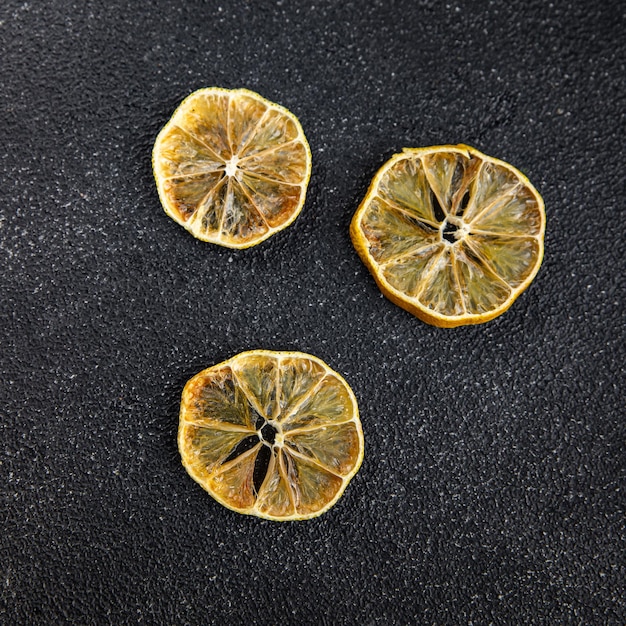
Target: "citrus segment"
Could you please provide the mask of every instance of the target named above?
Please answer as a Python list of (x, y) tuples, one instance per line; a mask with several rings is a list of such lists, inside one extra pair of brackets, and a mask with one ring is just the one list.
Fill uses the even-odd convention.
[(488, 235), (476, 234), (470, 245), (478, 258), (482, 260), (484, 265), (490, 267), (497, 276), (510, 286), (515, 287), (524, 282), (528, 275), (532, 264), (529, 262), (539, 254), (539, 246), (537, 241), (534, 237)]
[(194, 92), (182, 102), (156, 139), (153, 151), (153, 169), (161, 202), (167, 214), (190, 231), (196, 238), (233, 248), (245, 248), (256, 244), (289, 225), (298, 215), (303, 206), (311, 169), (311, 153), (298, 119), (287, 110), (245, 89), (232, 90), (208, 88)]
[(290, 480), (285, 469), (284, 452), (272, 454), (267, 472), (267, 478), (263, 484), (258, 496), (256, 505), (258, 510), (267, 517), (269, 515), (274, 517), (287, 518), (295, 516), (296, 512), (293, 490), (290, 486)]
[(242, 174), (239, 183), (247, 196), (254, 199), (255, 206), (263, 219), (269, 227), (275, 228), (281, 225), (295, 209), (300, 201), (300, 187), (293, 185), (259, 178), (246, 174)]
[(182, 221), (186, 221), (193, 216), (197, 209), (203, 205), (210, 196), (215, 194), (221, 179), (221, 174), (218, 173), (203, 172), (173, 177), (165, 180), (163, 186), (165, 191), (176, 198), (176, 209)]
[[(258, 128), (268, 109), (264, 102), (255, 97), (242, 94), (236, 102), (232, 101), (229, 113), (228, 126), (230, 140), (233, 152), (237, 154), (241, 152), (247, 145)], [(254, 151), (248, 147), (247, 154), (251, 154)]]
[(463, 314), (463, 300), (455, 266), (454, 253), (444, 248), (431, 265), (431, 269), (425, 275), (418, 288), (416, 297), (417, 301), (427, 308), (436, 310), (447, 316), (457, 316)]
[[(449, 152), (444, 152), (436, 155), (430, 154), (424, 156), (423, 165), (426, 180), (435, 197), (433, 200), (438, 203), (445, 215), (450, 215), (452, 212), (452, 199), (453, 195), (457, 190), (462, 177), (459, 170), (464, 167), (457, 154)], [(427, 188), (422, 191), (422, 193), (427, 193)]]
[(254, 429), (254, 422), (252, 418), (250, 408), (245, 395), (239, 386), (235, 384), (231, 368), (226, 366), (212, 371), (211, 376), (205, 375), (198, 375), (192, 380), (186, 390), (188, 398), (186, 409), (186, 419), (191, 423), (206, 426), (218, 425), (239, 426), (244, 431)]
[(286, 432), (293, 430), (305, 428), (320, 428), (335, 423), (347, 421), (353, 419), (354, 410), (352, 393), (342, 380), (335, 377), (326, 375), (291, 412), (286, 412), (280, 419), (282, 427)]
[(503, 194), (495, 198), (484, 210), (479, 212), (472, 220), (473, 227), (475, 232), (489, 232), (512, 236), (530, 236), (537, 237), (541, 232), (543, 225), (542, 214), (538, 212), (535, 200), (527, 190), (518, 189), (514, 196)]
[(383, 274), (388, 283), (400, 292), (405, 293), (409, 296), (415, 296), (423, 286), (423, 281), (421, 277), (426, 271), (437, 263), (442, 252), (443, 246), (438, 245), (420, 248), (407, 254), (402, 257), (392, 261), (382, 267)]
[(234, 363), (235, 373), (238, 383), (245, 394), (248, 401), (260, 414), (265, 419), (273, 419), (277, 412), (276, 394), (277, 388), (276, 381), (278, 373), (277, 362), (273, 359), (269, 359), (263, 354), (251, 354), (245, 359), (241, 359)]
[(251, 244), (269, 232), (269, 227), (257, 209), (253, 201), (244, 192), (237, 180), (228, 179), (227, 183), (228, 189), (223, 208), (223, 214), (221, 222), (221, 237), (230, 241), (236, 241), (242, 244)]
[(363, 438), (355, 397), (345, 381), (320, 360), (312, 356), (293, 352), (283, 353), (257, 350), (240, 354), (225, 362), (200, 372), (185, 385), (182, 396), (178, 440), (182, 461), (189, 474), (222, 504), (236, 511), (276, 520), (296, 520), (320, 515), (336, 502), (360, 466), (363, 455)]
[(216, 172), (222, 167), (222, 162), (215, 152), (187, 132), (177, 127), (173, 127), (168, 135), (163, 137), (160, 150), (160, 166), (162, 175), (167, 179), (171, 177)]
[(363, 216), (362, 226), (363, 232), (372, 244), (370, 252), (378, 263), (385, 263), (413, 251), (432, 245), (438, 241), (438, 231), (427, 223), (413, 216), (409, 213), (396, 208), (374, 197), (369, 211)]
[(352, 467), (351, 451), (358, 446), (358, 433), (354, 424), (350, 422), (345, 424), (324, 427), (307, 430), (303, 429), (291, 432), (287, 442), (290, 448), (315, 461), (322, 466), (339, 475), (344, 475), (350, 471)]
[(528, 286), (536, 274), (542, 261), (545, 218), (543, 200), (524, 175), (507, 163), (487, 156), (468, 146), (459, 145), (405, 150), (386, 163), (374, 178), (366, 196), (353, 217), (350, 232), (356, 250), (373, 275), (382, 292), (394, 302), (428, 323), (445, 327), (486, 322), (503, 313)]
[(278, 383), (280, 390), (279, 404), (280, 408), (281, 421), (294, 414), (296, 407), (317, 388), (318, 383), (326, 376), (326, 368), (315, 360), (302, 359), (298, 357), (286, 358), (281, 359), (280, 376)]
[(341, 477), (304, 458), (294, 454), (284, 455), (290, 465), (290, 469), (287, 474), (294, 485), (294, 501), (296, 510), (309, 517), (313, 516), (318, 509), (320, 501), (335, 501), (345, 483)]
[(183, 102), (183, 106), (187, 103), (186, 108), (181, 112), (180, 108), (174, 115), (177, 122), (176, 126), (180, 127), (196, 140), (206, 145), (221, 162), (230, 158), (230, 141), (228, 136), (229, 100), (228, 95), (220, 90), (219, 92), (205, 92), (204, 97), (199, 97), (199, 92), (194, 93)]
[(238, 165), (245, 173), (272, 181), (287, 183), (298, 187), (307, 170), (308, 154), (304, 146), (299, 142), (294, 141), (285, 145), (265, 150), (253, 155), (240, 158)]
[(477, 256), (465, 254), (463, 250), (459, 250), (457, 256), (457, 270), (460, 284), (464, 297), (463, 304), (467, 313), (477, 315), (487, 313), (497, 308), (507, 301), (511, 293), (509, 286), (479, 261)]
[(245, 149), (245, 157), (249, 158), (261, 152), (269, 152), (279, 147), (283, 147), (301, 138), (302, 131), (297, 120), (292, 116), (286, 116), (283, 109), (277, 108), (276, 109), (268, 108), (262, 118), (260, 119), (247, 140), (242, 142)]
[(483, 212), (493, 206), (496, 201), (509, 199), (513, 197), (520, 187), (520, 180), (514, 173), (509, 170), (488, 162), (482, 164), (479, 172), (474, 184), (474, 192), (471, 199), (468, 204), (465, 213), (465, 218), (469, 221), (475, 220), (479, 212)]
[(403, 210), (425, 223), (435, 223), (437, 219), (434, 212), (432, 197), (424, 169), (420, 162), (408, 160), (398, 163), (397, 167), (386, 171), (379, 182), (378, 197), (387, 204)]
[(235, 448), (242, 440), (248, 436), (248, 432), (243, 432), (224, 430), (217, 428), (213, 428), (190, 424), (186, 434), (186, 446), (194, 449), (198, 451), (193, 460), (194, 465), (198, 471), (211, 470), (218, 464), (224, 461), (229, 456), (229, 451)]
[(233, 508), (242, 509), (247, 509), (253, 506), (256, 499), (255, 489), (253, 480), (255, 463), (262, 444), (258, 443), (255, 447), (222, 466), (216, 471), (210, 473), (208, 477), (208, 487), (218, 500), (229, 502)]

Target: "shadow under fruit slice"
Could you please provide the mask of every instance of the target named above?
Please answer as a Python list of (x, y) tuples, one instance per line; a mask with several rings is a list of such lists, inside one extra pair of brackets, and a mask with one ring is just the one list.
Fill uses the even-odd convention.
[(372, 274), (382, 292), (392, 301), (424, 321), (436, 326), (447, 327), (486, 322), (505, 312), (532, 281), (542, 263), (545, 216), (543, 200), (525, 176), (511, 165), (483, 154), (467, 145), (407, 149), (391, 158), (376, 174), (364, 199), (353, 217), (350, 233), (357, 252)]
[(334, 505), (360, 467), (363, 456), (363, 437), (355, 396), (343, 378), (317, 358), (303, 353), (256, 350), (239, 354), (229, 360), (202, 371), (188, 381), (183, 391), (181, 404), (178, 443), (183, 464), (190, 475), (220, 503), (235, 511), (274, 520), (299, 520), (318, 516)]
[(183, 101), (157, 137), (153, 151), (153, 170), (161, 202), (167, 214), (199, 239), (232, 248), (246, 248), (257, 244), (290, 224), (297, 217), (303, 206), (311, 169), (311, 153), (299, 121), (291, 112), (253, 92), (243, 89), (206, 88), (194, 92)]

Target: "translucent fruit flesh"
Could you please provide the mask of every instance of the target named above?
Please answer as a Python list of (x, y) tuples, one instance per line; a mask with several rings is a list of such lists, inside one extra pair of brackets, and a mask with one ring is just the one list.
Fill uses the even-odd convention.
[(311, 168), (310, 149), (298, 120), (292, 113), (250, 91), (209, 88), (197, 91), (184, 100), (157, 138), (153, 152), (153, 168), (160, 198), (166, 213), (199, 239), (234, 248), (245, 248), (256, 244), (290, 224), (297, 216), (303, 206)]
[(304, 519), (320, 515), (336, 502), (360, 466), (363, 455), (363, 439), (356, 400), (346, 382), (319, 359), (306, 354), (287, 352), (254, 351), (242, 354), (199, 373), (186, 384), (182, 398), (178, 442), (183, 463), (189, 474), (222, 504), (236, 511), (276, 520)]
[(447, 327), (485, 322), (503, 313), (532, 281), (542, 261), (545, 214), (542, 199), (527, 179), (513, 167), (467, 146), (441, 146), (432, 148), (408, 149), (391, 159), (376, 175), (351, 224), (351, 236), (356, 249), (387, 297), (428, 323)]

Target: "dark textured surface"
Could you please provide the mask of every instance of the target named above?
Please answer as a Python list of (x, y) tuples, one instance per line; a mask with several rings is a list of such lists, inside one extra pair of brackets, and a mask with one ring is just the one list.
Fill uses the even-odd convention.
[[(0, 9), (0, 624), (197, 624), (201, 623), (438, 624), (625, 624), (625, 582), (624, 272), (626, 53), (624, 6), (619, 2), (356, 2), (136, 2), (22, 2), (3, 0)], [(547, 209), (546, 259), (534, 283), (504, 316), (483, 326), (445, 331), (427, 326), (384, 299), (349, 243), (348, 223), (378, 166), (401, 147), (466, 142), (523, 170), (543, 195)], [(186, 475), (180, 463), (175, 440), (179, 396), (185, 380), (202, 368), (254, 347), (311, 351), (345, 376), (359, 399), (366, 440), (366, 462), (335, 508), (315, 521), (279, 524), (237, 515), (219, 506)], [(152, 178), (149, 154), (156, 134), (182, 98), (198, 87), (247, 87), (291, 109), (300, 119), (312, 147), (313, 171), (306, 206), (295, 224), (256, 248), (238, 253), (196, 241), (162, 212)]]

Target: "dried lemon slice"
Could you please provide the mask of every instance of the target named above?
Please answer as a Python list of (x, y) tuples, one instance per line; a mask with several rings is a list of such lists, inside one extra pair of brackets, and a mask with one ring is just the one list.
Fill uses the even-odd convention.
[(299, 122), (291, 112), (253, 92), (243, 89), (206, 88), (194, 92), (183, 101), (157, 137), (153, 151), (153, 169), (161, 202), (167, 214), (201, 240), (232, 248), (246, 248), (257, 244), (290, 224), (297, 217), (303, 206), (311, 169), (311, 155), (309, 146)]
[(187, 382), (182, 395), (178, 442), (183, 464), (189, 474), (220, 503), (235, 511), (274, 520), (299, 520), (318, 516), (334, 505), (361, 464), (363, 456), (363, 437), (355, 396), (343, 378), (319, 359), (303, 353), (256, 350), (239, 354), (229, 360), (202, 371)]
[(449, 327), (486, 322), (505, 312), (532, 281), (542, 262), (545, 215), (543, 200), (525, 176), (511, 165), (464, 145), (404, 150), (390, 159), (376, 174), (366, 196), (353, 217), (350, 232), (356, 250), (373, 275), (381, 291), (392, 301), (428, 323), (442, 327)]

